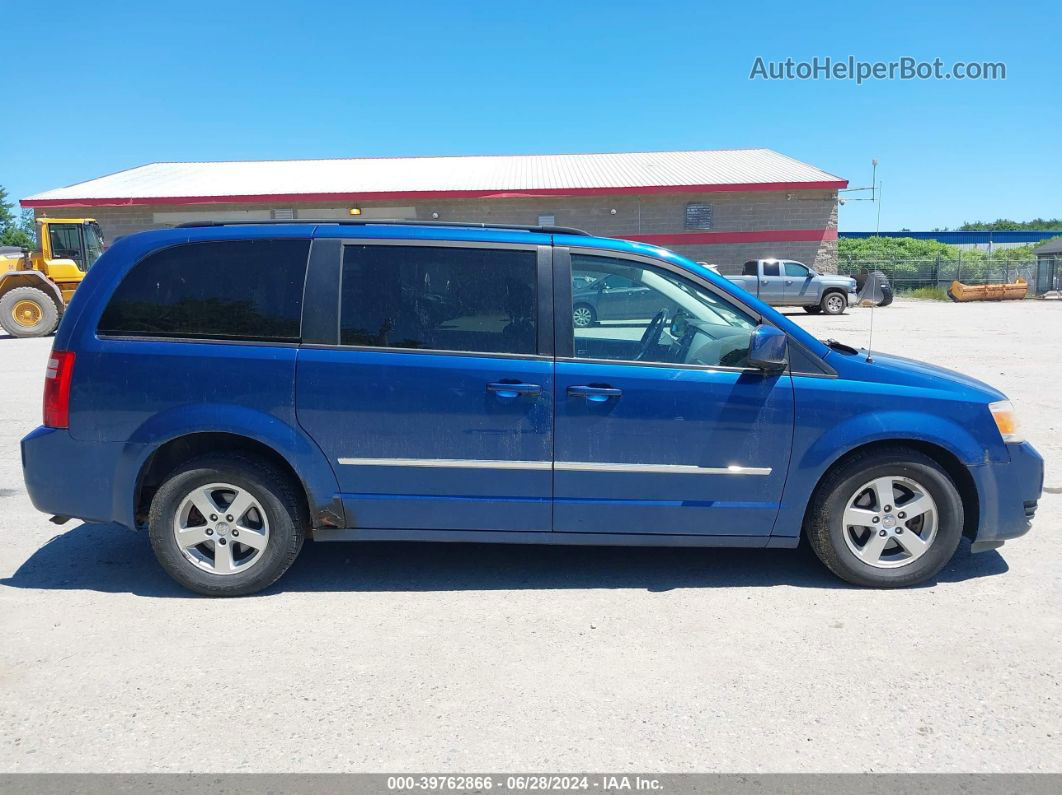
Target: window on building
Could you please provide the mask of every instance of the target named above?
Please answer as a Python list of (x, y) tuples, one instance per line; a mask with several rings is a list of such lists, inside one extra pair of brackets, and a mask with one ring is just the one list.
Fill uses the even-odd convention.
[(496, 353), (532, 354), (537, 351), (536, 290), (536, 255), (532, 251), (447, 247), (355, 245), (345, 247), (342, 271), (341, 306), (341, 344), (377, 347)]
[(134, 266), (117, 288), (101, 318), (98, 329), (101, 334), (120, 335), (245, 340), (299, 341), (302, 298), (309, 244), (307, 240), (252, 240), (183, 244), (151, 254)]
[(555, 215), (538, 215), (538, 226), (556, 226), (556, 219)]
[(712, 206), (708, 204), (699, 202), (691, 202), (686, 205), (685, 212), (685, 229), (712, 229)]

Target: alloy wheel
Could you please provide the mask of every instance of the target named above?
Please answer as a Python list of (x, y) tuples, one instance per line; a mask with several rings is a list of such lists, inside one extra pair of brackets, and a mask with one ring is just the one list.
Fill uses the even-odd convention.
[(869, 481), (858, 488), (847, 502), (842, 518), (844, 539), (848, 548), (859, 560), (875, 568), (897, 568), (908, 565), (923, 556), (930, 548), (936, 536), (939, 522), (939, 512), (935, 501), (926, 488), (911, 478), (896, 476), (886, 476)]
[(246, 489), (227, 483), (212, 483), (192, 490), (181, 502), (173, 521), (173, 533), (178, 546), (185, 558), (195, 566), (213, 574), (228, 575), (244, 572), (262, 560), (269, 538), (269, 522), (259, 500)]
[(593, 322), (593, 313), (588, 307), (582, 306), (574, 308), (573, 315), (573, 322), (576, 327), (583, 328), (590, 326)]

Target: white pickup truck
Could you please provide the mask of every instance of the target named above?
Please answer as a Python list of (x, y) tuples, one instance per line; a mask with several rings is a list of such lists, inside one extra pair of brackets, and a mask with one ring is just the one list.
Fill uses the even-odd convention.
[(821, 274), (797, 261), (773, 259), (749, 260), (744, 264), (742, 275), (725, 277), (772, 306), (801, 306), (808, 312), (814, 314), (821, 312), (832, 315), (842, 314), (849, 305), (856, 303), (857, 280), (847, 276)]

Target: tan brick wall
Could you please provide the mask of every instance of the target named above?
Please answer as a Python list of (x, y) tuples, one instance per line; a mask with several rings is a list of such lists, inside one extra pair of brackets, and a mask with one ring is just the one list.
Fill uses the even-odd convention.
[[(524, 224), (537, 224), (540, 215), (554, 215), (556, 225), (577, 227), (599, 235), (636, 238), (640, 235), (688, 233), (684, 226), (686, 203), (697, 201), (712, 205), (712, 232), (745, 232), (785, 230), (837, 229), (837, 194), (833, 191), (762, 191), (758, 192), (732, 192), (632, 195), (609, 197), (545, 197), (522, 199), (483, 199), (424, 201), (357, 202), (367, 216), (431, 219), (436, 212), (440, 220)], [(294, 209), (298, 218), (315, 218), (326, 212), (332, 217), (343, 217), (353, 203), (331, 202), (74, 208), (51, 208), (43, 212), (55, 218), (74, 213), (97, 218), (107, 240), (146, 229), (161, 228), (177, 223), (172, 213), (200, 213), (204, 219), (214, 214), (252, 211), (267, 219), (270, 209)], [(690, 258), (717, 264), (723, 272), (734, 272), (747, 259), (774, 257), (793, 258), (823, 271), (836, 272), (836, 241), (808, 242), (672, 245), (668, 247)]]

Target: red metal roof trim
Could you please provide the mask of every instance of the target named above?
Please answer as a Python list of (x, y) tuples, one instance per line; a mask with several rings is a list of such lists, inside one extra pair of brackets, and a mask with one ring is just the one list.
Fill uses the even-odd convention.
[(463, 190), (447, 191), (403, 191), (364, 193), (256, 194), (251, 195), (164, 197), (60, 199), (23, 200), (19, 203), (26, 208), (116, 206), (242, 204), (272, 202), (309, 202), (332, 201), (348, 202), (408, 199), (511, 199), (551, 197), (607, 196), (691, 193), (773, 191), (812, 190), (839, 190), (848, 186), (847, 180), (812, 182), (740, 183), (696, 185), (596, 188), (574, 188), (537, 190), (524, 192), (516, 191)]

